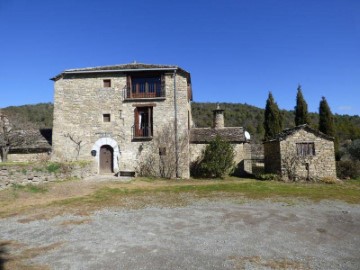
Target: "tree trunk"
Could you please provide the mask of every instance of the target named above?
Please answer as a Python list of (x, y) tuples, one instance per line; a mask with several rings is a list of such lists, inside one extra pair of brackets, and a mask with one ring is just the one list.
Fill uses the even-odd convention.
[(1, 149), (1, 154), (2, 162), (7, 162), (8, 158), (9, 147), (7, 146), (3, 147)]

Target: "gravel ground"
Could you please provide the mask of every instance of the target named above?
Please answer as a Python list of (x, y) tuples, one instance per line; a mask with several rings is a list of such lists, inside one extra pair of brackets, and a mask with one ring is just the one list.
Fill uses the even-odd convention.
[[(0, 220), (0, 239), (24, 244), (28, 247), (41, 247), (55, 244), (55, 248), (49, 250), (33, 258), (29, 263), (36, 265), (49, 265), (51, 269), (360, 269), (360, 209), (358, 205), (351, 205), (339, 202), (329, 202), (313, 203), (301, 201), (294, 204), (276, 203), (264, 200), (239, 203), (232, 201), (204, 201), (195, 202), (189, 206), (170, 208), (151, 207), (137, 210), (104, 209), (86, 217), (68, 215), (58, 216), (49, 220), (38, 220), (25, 223), (20, 221), (25, 217), (13, 217)], [(18, 252), (10, 247), (12, 253)]]

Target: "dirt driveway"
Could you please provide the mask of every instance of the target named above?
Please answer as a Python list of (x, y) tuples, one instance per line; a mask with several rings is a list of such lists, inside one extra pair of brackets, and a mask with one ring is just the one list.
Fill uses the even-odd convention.
[(0, 220), (0, 234), (4, 259), (18, 256), (18, 262), (12, 266), (24, 269), (360, 269), (360, 209), (358, 205), (352, 205), (341, 202), (326, 202), (316, 203), (304, 201), (299, 201), (290, 204), (273, 202), (265, 200), (250, 200), (242, 201), (230, 200), (212, 201), (201, 199), (185, 206), (173, 207), (151, 207), (131, 210), (111, 208), (103, 209), (86, 216), (60, 215), (47, 220), (26, 221), (21, 215)]

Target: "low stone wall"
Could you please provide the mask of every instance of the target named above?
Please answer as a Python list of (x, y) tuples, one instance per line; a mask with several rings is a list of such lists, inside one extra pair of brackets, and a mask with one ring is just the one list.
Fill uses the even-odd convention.
[(96, 174), (93, 164), (90, 162), (75, 162), (71, 163), (30, 163), (26, 164), (22, 163), (16, 164), (18, 163), (0, 164), (0, 190), (10, 187), (14, 184), (26, 185), (27, 184), (36, 184), (62, 180), (73, 177), (82, 179), (83, 178)]

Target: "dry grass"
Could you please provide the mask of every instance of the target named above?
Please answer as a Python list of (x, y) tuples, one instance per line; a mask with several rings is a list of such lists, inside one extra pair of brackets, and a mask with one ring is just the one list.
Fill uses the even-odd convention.
[(15, 241), (0, 241), (0, 269), (9, 270), (17, 269), (20, 270), (46, 270), (51, 269), (45, 265), (40, 265), (30, 264), (28, 260), (32, 259), (42, 254), (50, 251), (60, 247), (64, 243), (55, 243), (45, 246), (38, 247), (26, 248), (26, 245), (19, 243)]
[(234, 261), (235, 267), (235, 269), (240, 269), (238, 270), (246, 269), (246, 266), (249, 265), (256, 268), (261, 268), (265, 267), (271, 269), (279, 269), (284, 270), (288, 269), (297, 270), (306, 270), (310, 269), (309, 265), (308, 264), (304, 265), (303, 263), (296, 261), (285, 259), (273, 259), (267, 260), (258, 256), (242, 257), (232, 256), (228, 258)]
[(94, 211), (107, 207), (129, 208), (136, 209), (150, 205), (159, 206), (179, 206), (186, 205), (200, 198), (212, 200), (231, 199), (241, 200), (254, 199), (268, 199), (276, 201), (283, 201), (291, 204), (295, 199), (306, 199), (314, 201), (329, 200), (339, 200), (356, 204), (360, 204), (360, 181), (349, 181), (339, 185), (335, 184), (331, 185), (320, 183), (285, 183), (273, 181), (259, 181), (248, 179), (228, 178), (224, 180), (165, 180), (141, 178), (127, 183), (112, 181), (70, 181), (45, 184), (47, 192), (41, 193), (29, 192), (25, 189), (11, 189), (0, 191), (0, 218), (21, 215), (28, 215), (18, 220), (23, 223), (41, 219), (47, 219), (66, 213), (70, 213), (81, 216), (87, 216)]

